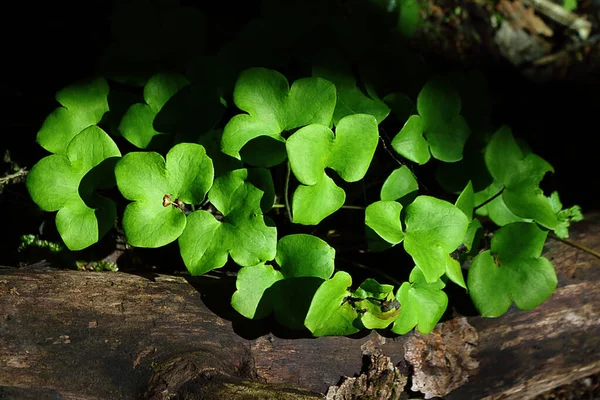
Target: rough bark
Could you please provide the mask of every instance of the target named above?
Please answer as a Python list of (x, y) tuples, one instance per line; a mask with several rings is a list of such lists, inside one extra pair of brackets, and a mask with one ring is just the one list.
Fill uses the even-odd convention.
[[(410, 334), (400, 337), (386, 337), (375, 332), (355, 337), (298, 338), (272, 327), (245, 322), (225, 305), (233, 281), (202, 278), (187, 281), (181, 278), (113, 273), (93, 273), (59, 270), (0, 269), (0, 395), (8, 398), (115, 399), (151, 398), (163, 400), (177, 393), (179, 399), (208, 398), (306, 399), (323, 397), (331, 386), (341, 385), (329, 390), (329, 399), (370, 398), (401, 398), (398, 388), (409, 382), (407, 389), (420, 390), (429, 397), (449, 393), (447, 399), (528, 399), (546, 390), (600, 370), (600, 260), (563, 243), (550, 240), (545, 255), (553, 260), (559, 276), (559, 286), (554, 295), (540, 307), (528, 312), (513, 309), (500, 318), (456, 317), (438, 325), (431, 335)], [(573, 227), (571, 238), (591, 248), (600, 249), (600, 216), (595, 215)]]

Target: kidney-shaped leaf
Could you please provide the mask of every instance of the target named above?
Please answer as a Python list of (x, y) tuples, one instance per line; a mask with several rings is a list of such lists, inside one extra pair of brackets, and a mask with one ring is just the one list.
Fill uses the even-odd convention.
[(104, 78), (96, 78), (92, 80), (70, 85), (57, 92), (56, 99), (62, 106), (54, 110), (45, 120), (37, 136), (37, 142), (44, 148), (52, 153), (66, 155), (69, 143), (76, 135), (89, 126), (99, 123), (104, 113), (109, 110), (108, 101), (109, 86)]
[(409, 278), (410, 283), (408, 282), (403, 283), (397, 293), (396, 297), (401, 306), (400, 313), (392, 328), (393, 332), (399, 334), (406, 334), (416, 326), (421, 334), (426, 334), (430, 333), (444, 313), (447, 307), (448, 301), (447, 295), (442, 290), (445, 286), (441, 279), (432, 283), (428, 283), (422, 273), (418, 268), (414, 268)]
[(119, 126), (119, 130), (122, 136), (137, 147), (143, 149), (148, 148), (156, 137), (167, 132), (157, 132), (154, 128), (154, 121), (157, 115), (168, 100), (190, 82), (181, 74), (169, 73), (159, 73), (154, 75), (149, 79), (144, 88), (144, 96), (145, 104), (139, 103), (133, 104), (127, 111), (123, 117)]
[(384, 183), (381, 189), (380, 196), (381, 200), (386, 201), (399, 201), (405, 205), (412, 201), (415, 194), (418, 190), (418, 184), (416, 178), (406, 165), (393, 171)]
[(356, 327), (354, 323), (358, 316), (357, 312), (351, 304), (346, 299), (352, 295), (348, 289), (352, 283), (352, 279), (350, 275), (343, 271), (339, 271), (329, 280), (324, 282), (316, 292), (313, 298), (305, 320), (305, 326), (311, 331), (314, 336), (336, 336), (349, 335), (358, 332), (359, 328)]
[(459, 114), (461, 109), (461, 100), (457, 91), (448, 81), (440, 79), (432, 79), (424, 85), (417, 98), (417, 108), (419, 115), (414, 115), (410, 117), (402, 129), (392, 141), (393, 148), (404, 157), (420, 164), (426, 163), (429, 159), (429, 151), (436, 159), (447, 162), (455, 162), (462, 159), (464, 146), (470, 134), (470, 130), (464, 118)]
[(248, 182), (237, 186), (237, 177), (233, 171), (216, 179), (213, 188), (209, 193), (210, 203), (225, 205), (219, 210), (223, 215), (223, 220), (219, 221), (209, 212), (201, 210), (194, 212), (188, 216), (187, 226), (179, 239), (179, 244), (183, 260), (189, 272), (193, 275), (200, 275), (216, 268), (222, 267), (227, 262), (228, 254), (239, 265), (244, 267), (256, 265), (274, 258), (276, 251), (277, 232), (271, 221), (264, 217), (261, 208), (261, 200), (264, 192)]
[(343, 118), (337, 125), (335, 136), (329, 128), (323, 125), (310, 125), (300, 129), (287, 139), (286, 146), (291, 168), (297, 178), (302, 184), (296, 190), (293, 200), (293, 222), (303, 224), (316, 224), (342, 206), (345, 199), (345, 192), (334, 183), (325, 172), (325, 168), (329, 167), (333, 169), (347, 182), (354, 182), (363, 178), (366, 173), (376, 149), (378, 141), (378, 133), (377, 122), (373, 116), (365, 114), (355, 114)]
[[(224, 153), (236, 158), (241, 159), (240, 151), (252, 140), (262, 136), (269, 137), (282, 143), (286, 140), (280, 135), (284, 131), (311, 124), (330, 125), (335, 105), (336, 89), (332, 83), (320, 78), (305, 78), (295, 81), (290, 90), (287, 79), (283, 75), (276, 71), (263, 68), (252, 68), (242, 72), (236, 82), (234, 90), (234, 102), (237, 107), (247, 113), (234, 116), (228, 123), (224, 129), (221, 148)], [(270, 167), (284, 160), (286, 155), (282, 152), (282, 157), (274, 157), (269, 154), (252, 154), (251, 163), (257, 166)]]
[(515, 140), (509, 128), (504, 125), (494, 134), (485, 149), (485, 162), (492, 176), (504, 185), (505, 189), (502, 195), (503, 201), (510, 211), (520, 218), (531, 219), (550, 229), (556, 228), (559, 223), (556, 213), (553, 209), (548, 198), (544, 196), (539, 184), (547, 172), (553, 171), (552, 166), (535, 154), (524, 152)]
[(404, 235), (400, 220), (400, 214), (402, 209), (402, 205), (394, 201), (379, 201), (369, 205), (365, 211), (365, 224), (378, 234), (383, 239), (390, 244), (395, 245), (399, 243), (404, 239)]
[(280, 239), (277, 245), (277, 251), (276, 260), (281, 269), (282, 274), (287, 278), (302, 277), (308, 276), (321, 278), (325, 280), (329, 279), (333, 273), (334, 265), (335, 250), (324, 241), (317, 237), (312, 235), (302, 234), (292, 234), (284, 237)]
[(491, 250), (487, 251), (476, 256), (471, 265), (468, 277), (468, 287), (473, 302), (482, 315), (488, 317), (496, 317), (506, 313), (513, 300), (520, 309), (529, 310), (539, 305), (549, 297), (557, 286), (557, 278), (554, 268), (548, 259), (540, 257), (547, 233), (538, 228), (536, 224), (523, 222), (515, 222), (500, 228), (492, 239)]
[(443, 200), (427, 196), (419, 196), (406, 208), (404, 248), (413, 258), (417, 267), (421, 270), (427, 282), (432, 283), (436, 281), (449, 269), (456, 270), (456, 266), (449, 265), (458, 263), (448, 255), (455, 250), (462, 242), (465, 236), (469, 222), (465, 214), (457, 207)]
[(186, 218), (180, 202), (195, 205), (201, 203), (212, 184), (214, 172), (212, 162), (201, 145), (186, 143), (182, 143), (175, 146), (167, 153), (166, 160), (158, 153), (150, 152), (133, 152), (126, 155), (118, 162), (115, 171), (118, 188), (126, 199), (133, 201), (126, 207), (123, 217), (123, 226), (128, 243), (134, 246), (151, 248), (163, 246), (176, 240), (182, 233), (186, 225)]
[[(44, 158), (35, 165), (28, 174), (27, 187), (34, 202), (46, 211), (58, 211), (56, 218), (57, 229), (67, 247), (72, 250), (80, 250), (95, 243), (113, 226), (116, 215), (116, 206), (112, 201), (94, 194), (94, 190), (99, 187), (107, 188), (114, 184), (114, 164), (120, 155), (118, 148), (109, 136), (97, 126), (93, 125), (85, 129), (71, 140), (66, 150), (66, 155), (55, 154)], [(92, 176), (99, 179), (87, 178)]]
[(234, 309), (247, 318), (252, 319), (260, 319), (269, 315), (273, 310), (273, 299), (269, 296), (268, 291), (276, 282), (285, 279), (281, 273), (277, 271), (270, 265), (261, 264), (255, 266), (243, 267), (238, 273), (236, 281), (236, 290), (232, 296), (231, 303)]

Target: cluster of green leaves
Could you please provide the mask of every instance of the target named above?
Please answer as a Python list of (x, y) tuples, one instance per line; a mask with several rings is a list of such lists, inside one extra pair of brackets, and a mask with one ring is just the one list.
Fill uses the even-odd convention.
[[(49, 115), (38, 134), (38, 143), (52, 154), (39, 161), (30, 171), (26, 184), (33, 200), (44, 210), (56, 213), (56, 226), (68, 250), (81, 250), (96, 243), (117, 223), (122, 226), (128, 243), (133, 247), (158, 248), (177, 241), (183, 262), (191, 275), (200, 275), (225, 266), (230, 258), (240, 268), (231, 304), (241, 315), (257, 320), (271, 315), (288, 328), (308, 330), (315, 336), (353, 334), (362, 329), (386, 329), (401, 335), (415, 328), (428, 334), (446, 311), (449, 299), (443, 290), (449, 281), (467, 290), (481, 315), (494, 317), (503, 314), (513, 302), (521, 309), (530, 309), (542, 303), (556, 287), (556, 275), (550, 262), (540, 255), (548, 232), (566, 238), (569, 224), (582, 218), (579, 207), (564, 209), (556, 193), (546, 197), (538, 185), (552, 166), (515, 139), (507, 126), (492, 130), (467, 118), (474, 113), (454, 79), (439, 77), (427, 81), (414, 98), (404, 92), (381, 93), (363, 75), (361, 83), (347, 65), (332, 67), (331, 60), (314, 65), (311, 76), (290, 82), (281, 72), (266, 68), (242, 68), (230, 92), (227, 79), (211, 79), (192, 67), (185, 73), (157, 73), (144, 80), (137, 96), (119, 96), (119, 86), (101, 77), (61, 89), (55, 98), (62, 105)], [(409, 266), (398, 265), (398, 276), (408, 276), (408, 281), (380, 283), (371, 277), (358, 284), (335, 260), (336, 250), (317, 236), (293, 233), (282, 235), (269, 215), (277, 198), (288, 198), (289, 175), (284, 193), (276, 193), (272, 172), (277, 169), (287, 171), (297, 182), (288, 211), (292, 225), (318, 225), (345, 205), (347, 189), (368, 175), (380, 142), (380, 124), (392, 114), (398, 130), (390, 145), (403, 165), (390, 173), (380, 189), (379, 200), (365, 206), (364, 219), (370, 251), (382, 251), (401, 244), (412, 260)], [(410, 166), (439, 162), (438, 181), (456, 200), (452, 203), (422, 189)], [(498, 227), (487, 249), (482, 237), (491, 230), (489, 221)], [(117, 216), (116, 200), (127, 202), (122, 215)], [(467, 259), (471, 261), (468, 272), (461, 265)], [(120, 153), (132, 144), (138, 150)]]

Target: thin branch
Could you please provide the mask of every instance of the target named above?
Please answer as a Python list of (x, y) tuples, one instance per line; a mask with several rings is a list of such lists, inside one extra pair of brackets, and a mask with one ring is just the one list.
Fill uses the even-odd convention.
[(0, 178), (0, 184), (4, 184), (6, 182), (12, 179), (27, 175), (28, 173), (28, 171), (24, 169), (22, 169), (16, 172), (17, 173), (10, 174)]
[(600, 259), (600, 253), (576, 242), (566, 239), (561, 238), (552, 233), (549, 234), (550, 238), (561, 242), (590, 254)]
[(490, 198), (486, 200), (482, 203), (474, 207), (474, 210), (478, 209), (486, 205), (498, 197), (503, 193), (504, 189), (504, 186), (501, 190)]

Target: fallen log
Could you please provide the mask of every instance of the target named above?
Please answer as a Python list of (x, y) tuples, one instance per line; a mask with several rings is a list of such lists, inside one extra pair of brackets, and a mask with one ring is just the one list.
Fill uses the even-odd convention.
[[(545, 256), (551, 259), (558, 272), (559, 286), (553, 296), (539, 308), (526, 312), (513, 309), (498, 319), (457, 316), (437, 326), (430, 335), (410, 334), (400, 337), (374, 332), (353, 337), (304, 338), (294, 336), (273, 326), (246, 321), (226, 305), (234, 283), (232, 279), (196, 278), (188, 280), (170, 276), (83, 272), (65, 270), (0, 268), (0, 397), (20, 399), (168, 399), (176, 395), (182, 399), (271, 399), (354, 398), (387, 399), (400, 398), (403, 389), (421, 391), (428, 397), (448, 394), (446, 399), (528, 399), (551, 388), (600, 371), (600, 260), (562, 242), (549, 240)], [(592, 215), (573, 227), (570, 238), (590, 248), (600, 249), (600, 215)]]

